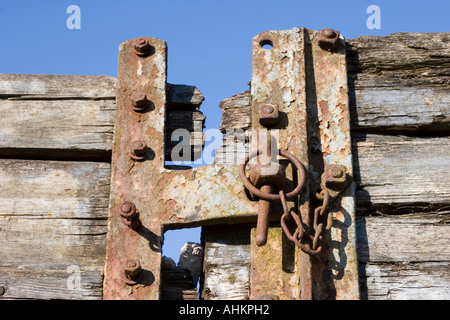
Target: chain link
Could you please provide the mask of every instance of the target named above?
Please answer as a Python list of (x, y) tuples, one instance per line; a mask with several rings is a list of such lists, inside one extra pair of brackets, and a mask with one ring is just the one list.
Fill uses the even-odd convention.
[[(306, 231), (300, 215), (292, 210), (288, 210), (284, 191), (280, 190), (279, 194), (283, 209), (283, 214), (280, 221), (281, 226), (287, 238), (294, 243), (304, 252), (311, 255), (316, 255), (321, 252), (322, 248), (321, 242), (323, 239), (325, 233), (331, 229), (333, 220), (333, 216), (328, 209), (331, 198), (328, 190), (324, 189), (317, 195), (319, 199), (323, 201), (322, 205), (318, 207), (314, 210), (314, 218), (313, 223), (314, 237)], [(289, 219), (293, 219), (297, 225), (297, 229), (292, 235), (290, 232), (286, 224)], [(312, 247), (308, 244), (301, 243), (304, 238), (311, 240), (312, 244)], [(324, 229), (324, 223), (318, 220), (326, 221), (325, 231)]]

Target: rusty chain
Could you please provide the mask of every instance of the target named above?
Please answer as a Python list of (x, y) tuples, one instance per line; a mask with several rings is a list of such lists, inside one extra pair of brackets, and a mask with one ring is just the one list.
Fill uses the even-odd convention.
[[(323, 200), (323, 204), (314, 210), (314, 220), (313, 224), (314, 236), (306, 231), (300, 215), (293, 210), (288, 210), (285, 196), (283, 189), (279, 192), (284, 214), (281, 216), (280, 223), (283, 230), (287, 238), (294, 243), (304, 252), (311, 255), (316, 255), (321, 252), (322, 248), (319, 244), (322, 240), (326, 232), (330, 230), (332, 226), (333, 218), (332, 214), (329, 213), (330, 195), (327, 189), (321, 191), (320, 196), (318, 198)], [(286, 223), (289, 219), (293, 219), (297, 226), (297, 230), (291, 235)], [(309, 239), (312, 243), (312, 248), (310, 245), (302, 243), (303, 238)], [(324, 231), (324, 222), (318, 222), (320, 218), (327, 221), (326, 226)]]
[[(264, 192), (256, 188), (247, 178), (245, 174), (245, 166), (251, 158), (259, 155), (261, 151), (256, 151), (247, 156), (244, 162), (241, 166), (239, 174), (244, 185), (250, 192), (258, 197), (267, 201), (275, 201), (280, 200), (283, 208), (283, 213), (280, 220), (280, 224), (287, 238), (298, 246), (304, 252), (311, 255), (316, 255), (320, 253), (323, 247), (321, 243), (325, 236), (325, 234), (331, 230), (333, 222), (333, 215), (330, 211), (330, 204), (341, 194), (348, 182), (346, 178), (345, 169), (341, 166), (330, 166), (330, 173), (324, 173), (322, 177), (326, 179), (330, 174), (334, 176), (328, 182), (335, 188), (329, 189), (326, 184), (322, 186), (322, 190), (316, 194), (316, 198), (322, 202), (322, 205), (317, 207), (314, 211), (313, 223), (310, 228), (306, 228), (300, 215), (292, 209), (288, 209), (286, 199), (291, 199), (299, 194), (303, 188), (305, 181), (305, 169), (298, 159), (288, 152), (279, 150), (279, 154), (284, 157), (289, 159), (295, 166), (299, 172), (300, 181), (295, 189), (287, 194), (281, 189), (278, 194), (273, 194)], [(292, 234), (287, 225), (288, 220), (294, 220), (297, 227), (295, 232)], [(306, 240), (312, 244), (304, 243)], [(336, 186), (337, 182), (340, 185)]]

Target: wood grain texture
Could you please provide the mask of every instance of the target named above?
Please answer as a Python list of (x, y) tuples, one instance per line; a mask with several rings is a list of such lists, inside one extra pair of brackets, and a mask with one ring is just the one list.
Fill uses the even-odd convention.
[[(97, 76), (34, 75), (0, 74), (0, 110), (3, 115), (0, 119), (0, 156), (4, 158), (20, 158), (66, 160), (87, 160), (110, 161), (114, 128), (116, 84), (116, 79), (112, 77)], [(167, 137), (176, 129), (181, 128), (197, 134), (194, 154), (198, 154), (203, 145), (202, 131), (204, 126), (205, 116), (198, 110), (204, 98), (200, 91), (194, 86), (168, 84)], [(170, 156), (171, 147), (166, 150)]]
[(387, 216), (389, 215), (378, 216), (358, 217), (356, 222), (357, 226), (357, 236), (358, 260), (362, 263), (395, 263), (400, 261), (410, 263), (434, 262), (437, 261), (450, 263), (450, 251), (448, 247), (450, 240), (450, 210), (437, 213), (416, 213), (407, 215), (395, 216)]
[[(109, 195), (110, 163), (71, 162), (12, 160), (0, 160), (0, 198), (3, 205), (0, 211), (0, 243), (5, 244), (0, 247), (0, 284), (6, 288), (6, 294), (1, 298), (12, 299), (101, 299), (107, 225), (107, 212)], [(80, 277), (80, 288), (74, 288), (67, 284), (75, 274), (71, 268), (78, 268)]]
[(385, 37), (373, 36), (365, 36), (355, 39), (347, 40), (347, 58), (350, 89), (350, 102), (352, 113), (352, 122), (353, 128), (368, 130), (435, 131), (450, 130), (450, 95), (449, 91), (450, 79), (450, 33), (396, 33)]
[(107, 76), (89, 76), (67, 75), (54, 75), (0, 74), (0, 98), (19, 97), (33, 99), (45, 98), (46, 99), (52, 98), (56, 99), (71, 98), (100, 99), (114, 99), (116, 88), (116, 78)]
[(347, 62), (349, 75), (357, 75), (358, 82), (375, 79), (387, 86), (393, 86), (448, 85), (450, 78), (450, 32), (430, 33), (412, 33), (402, 32), (384, 36), (364, 36), (347, 40)]
[(364, 275), (365, 279), (361, 284), (362, 298), (372, 300), (448, 300), (450, 297), (450, 266), (448, 262), (424, 262), (422, 263), (398, 263), (394, 264), (370, 263), (361, 266), (360, 274)]
[(443, 208), (450, 205), (450, 182), (449, 178), (450, 166), (449, 152), (450, 148), (450, 137), (417, 137), (397, 135), (382, 135), (358, 133), (353, 135), (353, 148), (354, 178), (357, 184), (357, 208), (358, 212), (376, 211), (391, 214), (398, 214)]
[(113, 134), (113, 125), (115, 110), (115, 100), (75, 100), (0, 100), (0, 109), (4, 115), (0, 119), (0, 150), (28, 149), (28, 148), (44, 150), (61, 149), (71, 150), (75, 153), (81, 150), (93, 153), (102, 153), (111, 150)]
[(206, 300), (249, 300), (250, 250), (250, 225), (242, 224), (244, 225), (236, 225), (204, 227), (202, 231), (204, 247), (204, 262), (203, 266), (204, 280), (202, 294), (202, 298)]

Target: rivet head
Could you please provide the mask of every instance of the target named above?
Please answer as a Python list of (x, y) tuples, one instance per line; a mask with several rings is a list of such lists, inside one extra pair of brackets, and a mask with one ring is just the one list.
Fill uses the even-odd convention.
[(279, 108), (277, 104), (267, 103), (262, 103), (258, 106), (259, 112), (259, 121), (261, 125), (266, 126), (271, 126), (276, 125), (279, 121)]
[(127, 260), (123, 265), (123, 269), (125, 278), (125, 282), (129, 285), (134, 285), (138, 283), (141, 279), (143, 274), (140, 262), (139, 260)]
[(139, 157), (144, 155), (146, 151), (147, 145), (142, 141), (135, 141), (133, 144), (133, 152), (135, 156), (139, 156)]
[(136, 107), (141, 107), (145, 106), (147, 102), (147, 98), (145, 94), (144, 93), (136, 92), (135, 92), (130, 95), (130, 97), (131, 103)]
[(339, 40), (340, 32), (330, 28), (323, 28), (318, 34), (318, 43), (319, 47), (323, 50), (329, 51), (333, 51), (337, 49), (339, 44)]
[(265, 113), (268, 113), (269, 114), (274, 112), (275, 110), (273, 106), (271, 105), (265, 105), (264, 108)]
[(131, 218), (136, 212), (136, 208), (134, 204), (130, 202), (126, 201), (120, 205), (120, 208), (121, 216), (127, 218)]
[(121, 211), (124, 213), (130, 213), (132, 210), (132, 206), (129, 204), (128, 203), (124, 204), (121, 208)]
[(335, 38), (336, 36), (336, 31), (334, 29), (328, 28), (323, 28), (321, 31), (322, 34), (327, 38)]
[(141, 225), (141, 222), (139, 218), (139, 212), (134, 204), (134, 203), (127, 201), (123, 201), (119, 207), (120, 215), (120, 219), (123, 224), (134, 230), (138, 229)]
[(140, 39), (135, 40), (133, 44), (133, 48), (135, 52), (138, 56), (144, 56), (150, 53), (151, 47), (147, 40), (143, 38), (138, 38)]

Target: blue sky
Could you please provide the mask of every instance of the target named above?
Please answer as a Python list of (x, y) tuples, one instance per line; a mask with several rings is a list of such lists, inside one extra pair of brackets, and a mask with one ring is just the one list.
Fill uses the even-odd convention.
[[(218, 105), (221, 100), (246, 90), (251, 77), (251, 37), (266, 30), (290, 29), (297, 26), (319, 30), (325, 27), (337, 29), (348, 39), (364, 35), (386, 35), (396, 32), (450, 32), (450, 0), (425, 1), (409, 0), (401, 1), (371, 0), (337, 1), (233, 0), (224, 1), (214, 0), (170, 0), (162, 1), (140, 0), (117, 1), (95, 0), (0, 0), (0, 73), (99, 75), (116, 76), (119, 43), (140, 36), (150, 36), (164, 39), (168, 44), (168, 83), (196, 85), (206, 97), (202, 110), (207, 117), (206, 128), (219, 128), (221, 113)], [(165, 253), (177, 258), (181, 243), (188, 240), (198, 241), (198, 230), (170, 240)], [(69, 5), (78, 5), (81, 10), (81, 30), (69, 30), (65, 24), (69, 16), (65, 11)], [(381, 10), (381, 29), (367, 29), (366, 22), (369, 16), (366, 12), (368, 5), (378, 5)]]

